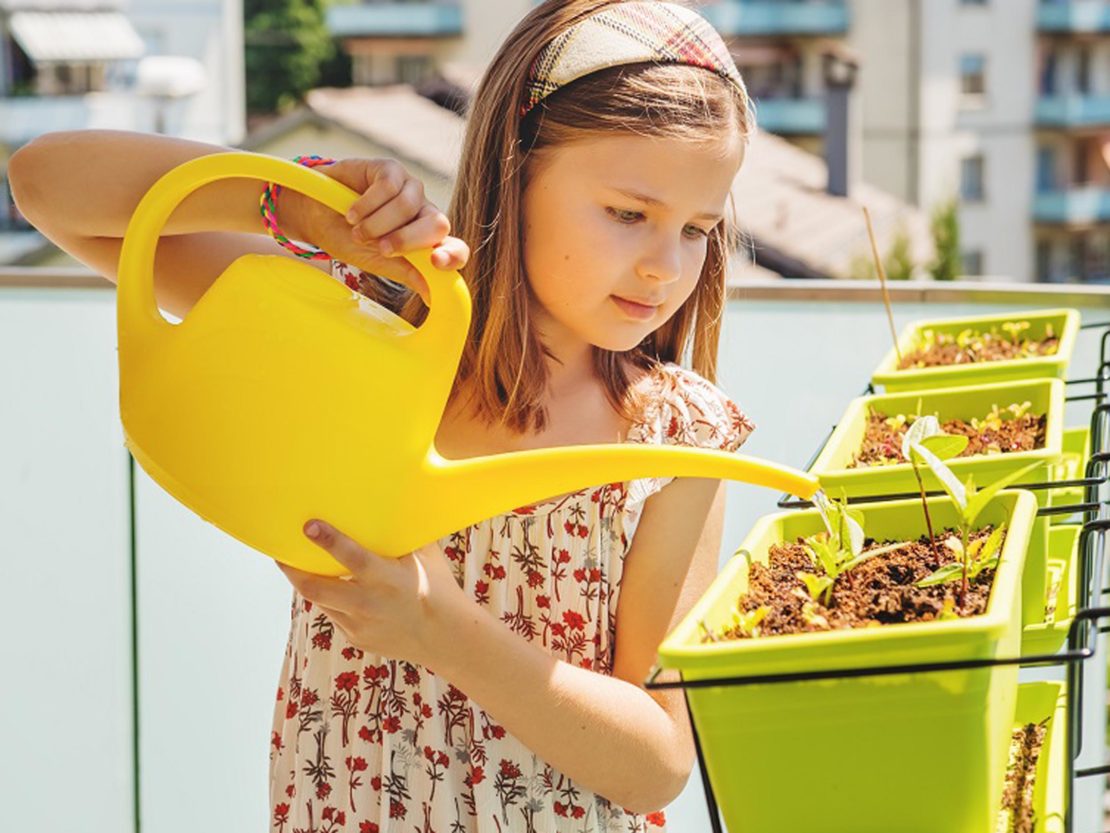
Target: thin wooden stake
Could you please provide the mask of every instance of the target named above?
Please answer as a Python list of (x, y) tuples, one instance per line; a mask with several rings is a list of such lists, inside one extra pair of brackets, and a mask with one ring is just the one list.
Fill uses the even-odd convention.
[(880, 281), (882, 295), (887, 315), (890, 330), (899, 365), (902, 363), (902, 355), (900, 351), (892, 314), (892, 307), (888, 291), (885, 271), (880, 257), (869, 211), (867, 207), (862, 205), (874, 261)]

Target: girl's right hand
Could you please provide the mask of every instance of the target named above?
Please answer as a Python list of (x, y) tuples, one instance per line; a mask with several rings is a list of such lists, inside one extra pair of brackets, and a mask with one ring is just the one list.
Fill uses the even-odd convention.
[(395, 160), (354, 158), (315, 168), (361, 194), (345, 218), (319, 202), (290, 189), (284, 189), (279, 199), (279, 225), (284, 219), (302, 240), (324, 249), (335, 259), (407, 286), (428, 302), (428, 286), (423, 277), (401, 254), (418, 249), (432, 248), (432, 264), (441, 269), (462, 269), (469, 257), (469, 248), (462, 240), (449, 236), (450, 226), (448, 219), (436, 206), (425, 198), (423, 184)]

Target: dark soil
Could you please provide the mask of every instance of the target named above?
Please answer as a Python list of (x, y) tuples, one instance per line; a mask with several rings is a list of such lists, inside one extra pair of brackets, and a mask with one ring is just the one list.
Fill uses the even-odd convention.
[[(986, 610), (995, 570), (985, 568), (970, 584), (963, 609), (954, 608), (961, 581), (919, 588), (914, 584), (957, 558), (943, 541), (959, 532), (945, 530), (935, 538), (935, 547), (925, 536), (891, 552), (877, 555), (839, 576), (834, 586), (829, 607), (811, 600), (805, 585), (796, 573), (805, 572), (820, 576), (825, 574), (821, 566), (814, 563), (802, 542), (772, 545), (768, 565), (752, 561), (749, 576), (749, 590), (738, 601), (739, 610), (746, 612), (765, 606), (771, 609), (759, 624), (757, 637), (935, 620), (944, 612), (946, 599), (951, 612), (963, 617), (981, 614)], [(752, 637), (735, 626), (714, 634), (703, 632), (703, 642)], [(989, 536), (992, 528), (986, 527), (972, 534), (970, 542)], [(864, 551), (895, 542), (877, 543), (868, 539)]]
[(1016, 833), (1034, 833), (1036, 822), (1033, 807), (1033, 797), (1036, 768), (1046, 731), (1046, 723), (1030, 723), (1014, 730), (1011, 741), (1010, 757), (1001, 807), (1010, 814), (1010, 825), (1007, 830)]
[(1010, 335), (993, 332), (975, 334), (962, 345), (958, 343), (955, 336), (939, 334), (933, 344), (904, 354), (898, 366), (899, 370), (1024, 358), (1031, 356), (1052, 355), (1058, 350), (1059, 339), (1053, 335), (1037, 341), (1020, 337), (1015, 341)]
[[(960, 420), (949, 420), (940, 426), (946, 434), (958, 434), (969, 437), (968, 446), (958, 457), (967, 457), (978, 454), (1002, 454), (1043, 448), (1046, 440), (1047, 416), (1026, 413), (1013, 419), (1005, 410), (1002, 418), (985, 417), (977, 428), (971, 423)], [(907, 462), (901, 451), (903, 437), (913, 420), (912, 416), (903, 424), (891, 426), (885, 413), (871, 412), (863, 441), (849, 468)]]

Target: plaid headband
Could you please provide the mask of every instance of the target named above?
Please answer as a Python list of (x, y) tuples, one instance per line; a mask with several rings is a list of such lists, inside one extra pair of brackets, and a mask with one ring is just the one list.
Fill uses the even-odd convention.
[(621, 2), (605, 8), (580, 21), (553, 39), (540, 53), (531, 68), (520, 116), (525, 115), (539, 102), (568, 83), (599, 70), (621, 65), (649, 62), (693, 65), (712, 71), (731, 82), (747, 101), (746, 87), (724, 42), (716, 30), (695, 11), (674, 3), (647, 0), (643, 2)]

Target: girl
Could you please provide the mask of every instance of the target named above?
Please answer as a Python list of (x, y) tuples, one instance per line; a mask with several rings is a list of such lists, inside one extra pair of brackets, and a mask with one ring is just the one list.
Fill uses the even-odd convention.
[[(421, 184), (390, 160), (304, 160), (362, 194), (345, 219), (293, 192), (277, 194), (254, 181), (232, 180), (207, 185), (184, 202), (167, 225), (157, 254), (155, 290), (160, 306), (182, 318), (231, 260), (251, 251), (304, 257), (418, 324), (426, 313), (424, 281), (399, 254), (430, 246), (437, 267), (462, 269), (473, 296), (475, 318), (436, 443), (443, 455), (456, 458), (565, 444), (622, 441), (736, 449), (754, 427), (713, 383), (731, 233), (725, 205), (753, 123), (745, 88), (720, 37), (695, 12), (667, 2), (550, 0), (526, 15), (494, 58), (474, 98), (449, 220), (424, 198)], [(645, 831), (664, 827), (662, 808), (680, 793), (693, 767), (694, 751), (681, 693), (647, 692), (641, 687), (664, 635), (700, 596), (716, 572), (724, 494), (716, 481), (653, 479), (610, 484), (552, 498), (471, 526), (400, 559), (379, 558), (323, 519), (306, 519), (305, 533), (347, 567), (351, 575), (330, 579), (281, 567), (294, 586), (292, 625), (277, 694), (271, 748), (271, 830), (293, 831)], [(18, 206), (51, 240), (114, 281), (122, 235), (138, 199), (159, 175), (188, 158), (225, 149), (159, 137), (91, 132), (46, 135), (21, 149), (9, 163)], [(255, 210), (261, 197), (281, 248), (264, 235)], [(285, 238), (315, 242), (324, 250), (302, 249)]]

